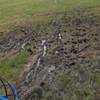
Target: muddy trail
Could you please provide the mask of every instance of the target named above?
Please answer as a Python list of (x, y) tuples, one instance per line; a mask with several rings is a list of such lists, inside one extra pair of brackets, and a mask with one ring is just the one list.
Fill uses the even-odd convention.
[[(35, 88), (40, 86), (40, 84), (46, 84), (46, 85), (49, 89), (44, 88), (43, 90), (44, 92), (43, 96), (45, 97), (45, 96), (48, 92), (49, 91), (53, 91), (52, 100), (64, 100), (65, 95), (68, 100), (72, 100), (73, 94), (75, 94), (78, 99), (76, 100), (86, 100), (83, 98), (88, 96), (90, 92), (86, 93), (86, 91), (82, 89), (85, 87), (89, 87), (90, 91), (94, 90), (92, 95), (91, 93), (91, 97), (95, 99), (92, 100), (99, 100), (100, 96), (99, 81), (98, 83), (96, 79), (100, 74), (100, 17), (97, 15), (93, 13), (88, 10), (80, 9), (82, 10), (77, 10), (74, 12), (65, 12), (62, 14), (62, 18), (59, 19), (61, 20), (53, 20), (48, 22), (46, 26), (44, 25), (37, 25), (37, 30), (32, 27), (19, 27), (15, 30), (11, 32), (4, 34), (0, 40), (0, 52), (1, 56), (3, 56), (12, 52), (15, 54), (19, 52), (22, 49), (27, 49), (31, 56), (32, 54), (32, 50), (35, 49), (40, 52), (36, 54), (37, 56), (34, 62), (35, 63), (32, 63), (27, 71), (23, 72), (23, 77), (20, 77), (19, 81), (17, 82), (17, 86), (18, 94), (20, 98), (20, 100), (28, 100), (27, 98), (32, 96), (33, 93)], [(59, 82), (60, 78), (65, 72), (67, 75), (68, 80), (67, 81), (66, 79), (68, 86), (66, 90), (63, 84), (63, 86), (59, 85)], [(46, 27), (49, 27), (51, 31), (47, 31)], [(47, 99), (47, 100), (51, 100), (51, 99)]]

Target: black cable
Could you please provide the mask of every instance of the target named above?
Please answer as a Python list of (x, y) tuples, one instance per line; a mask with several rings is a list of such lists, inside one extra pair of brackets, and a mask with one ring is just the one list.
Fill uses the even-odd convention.
[(1, 77), (0, 78), (0, 82), (1, 80), (2, 84), (4, 87), (6, 95), (7, 97), (7, 90), (6, 86)]
[(7, 94), (7, 90), (6, 86), (3, 81), (4, 80), (10, 88), (14, 96), (14, 100), (16, 96), (14, 90), (12, 86), (8, 81), (1, 77), (0, 78), (0, 79), (4, 86), (6, 94), (7, 97), (8, 95)]

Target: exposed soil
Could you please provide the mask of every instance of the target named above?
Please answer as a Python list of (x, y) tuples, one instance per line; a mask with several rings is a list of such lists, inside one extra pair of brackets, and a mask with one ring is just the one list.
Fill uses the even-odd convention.
[[(35, 55), (38, 55), (35, 60), (33, 58), (33, 62), (30, 65), (27, 71), (23, 72), (24, 73), (22, 78), (17, 83), (18, 94), (21, 99), (22, 100), (24, 100), (33, 93), (34, 88), (38, 86), (42, 83), (45, 82), (48, 87), (54, 91), (54, 95), (58, 96), (59, 99), (59, 100), (62, 100), (65, 94), (68, 100), (72, 100), (73, 93), (73, 89), (68, 89), (67, 91), (68, 93), (61, 87), (58, 84), (59, 77), (65, 73), (67, 73), (72, 79), (71, 87), (80, 88), (84, 88), (83, 83), (87, 82), (90, 78), (92, 83), (93, 84), (89, 83), (90, 86), (95, 93), (93, 96), (94, 100), (99, 100), (100, 96), (99, 84), (97, 84), (94, 77), (96, 74), (100, 75), (100, 45), (100, 19), (99, 15), (95, 14), (90, 11), (85, 9), (80, 9), (82, 10), (77, 10), (74, 12), (66, 12), (62, 13), (62, 17), (59, 21), (53, 20), (49, 21), (46, 25), (37, 25), (37, 28), (35, 29), (30, 26), (31, 27), (22, 27), (18, 28), (12, 32), (7, 33), (2, 37), (4, 38), (0, 38), (0, 50), (1, 56), (7, 54), (8, 54), (13, 51), (16, 53), (20, 51), (20, 50), (24, 48), (28, 50), (31, 54), (31, 50), (35, 49), (40, 51)], [(80, 97), (76, 100), (86, 100)], [(49, 27), (51, 31), (47, 31), (46, 27)], [(88, 77), (89, 74), (91, 74), (91, 77), (90, 76)], [(58, 100), (58, 99), (51, 99), (54, 100)], [(58, 95), (60, 94), (60, 98)]]

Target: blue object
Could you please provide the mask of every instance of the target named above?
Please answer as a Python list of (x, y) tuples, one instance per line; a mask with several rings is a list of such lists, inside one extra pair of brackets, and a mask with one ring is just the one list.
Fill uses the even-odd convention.
[(11, 87), (13, 91), (15, 99), (15, 100), (19, 100), (18, 99), (16, 88), (14, 85), (11, 85)]
[[(15, 86), (11, 84), (7, 81), (1, 77), (0, 76), (0, 81), (2, 84), (3, 89), (4, 87), (5, 92), (5, 96), (0, 96), (0, 100), (10, 100), (9, 97), (9, 96), (13, 96), (14, 100), (18, 100), (18, 95), (17, 94), (16, 87)], [(8, 89), (10, 89), (12, 94), (10, 95), (8, 95)]]
[(0, 96), (0, 100), (9, 100), (7, 96)]

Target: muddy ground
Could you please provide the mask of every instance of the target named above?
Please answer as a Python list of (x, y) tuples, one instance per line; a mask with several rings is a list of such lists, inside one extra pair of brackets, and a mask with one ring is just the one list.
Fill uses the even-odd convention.
[(81, 10), (76, 10), (72, 12), (64, 12), (62, 13), (62, 17), (58, 20), (51, 20), (47, 22), (49, 23), (43, 24), (39, 24), (34, 27), (30, 25), (30, 26), (17, 27), (14, 31), (7, 33), (1, 33), (0, 40), (0, 56), (4, 56), (7, 54), (17, 54), (20, 50), (25, 49), (32, 55), (32, 50), (37, 50), (38, 52), (35, 56), (33, 63), (31, 63), (27, 71), (23, 72), (23, 77), (20, 77), (19, 81), (16, 82), (17, 86), (18, 94), (21, 99), (21, 100), (25, 100), (33, 93), (34, 87), (38, 87), (41, 83), (45, 83), (45, 87), (43, 89), (44, 92), (43, 96), (44, 100), (99, 100), (100, 96), (100, 17), (99, 15), (94, 13), (87, 9), (79, 9)]

